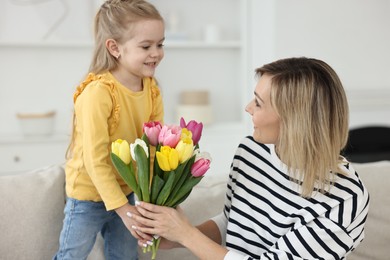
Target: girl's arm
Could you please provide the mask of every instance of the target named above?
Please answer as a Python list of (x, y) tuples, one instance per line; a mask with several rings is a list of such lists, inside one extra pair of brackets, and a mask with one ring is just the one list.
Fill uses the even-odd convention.
[(135, 229), (142, 232), (154, 235), (158, 235), (174, 242), (176, 242), (189, 249), (195, 255), (201, 259), (208, 259), (213, 260), (220, 259), (224, 259), (225, 255), (227, 254), (228, 250), (220, 245), (222, 239), (218, 228), (214, 221), (210, 220), (207, 221), (197, 227), (192, 226), (180, 208), (176, 209), (140, 202), (137, 208), (142, 216), (134, 215), (131, 217), (135, 220), (145, 226), (145, 227), (136, 226)]

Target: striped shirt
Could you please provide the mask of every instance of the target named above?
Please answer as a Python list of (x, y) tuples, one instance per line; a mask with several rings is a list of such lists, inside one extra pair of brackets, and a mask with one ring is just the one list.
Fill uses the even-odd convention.
[(234, 157), (231, 168), (223, 213), (213, 219), (218, 226), (229, 250), (226, 259), (345, 259), (346, 255), (357, 247), (364, 237), (364, 227), (369, 207), (369, 194), (356, 172), (348, 162), (343, 163), (342, 167), (345, 175), (338, 174), (334, 184), (328, 193), (324, 194), (315, 191), (311, 198), (304, 198), (300, 196), (301, 186), (288, 175), (287, 168), (277, 156), (274, 150), (274, 145), (266, 145), (255, 142), (252, 137), (247, 137), (240, 144)]

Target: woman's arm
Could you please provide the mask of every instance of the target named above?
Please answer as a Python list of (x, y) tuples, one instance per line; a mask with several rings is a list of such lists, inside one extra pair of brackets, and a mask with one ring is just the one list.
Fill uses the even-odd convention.
[(135, 229), (147, 234), (157, 235), (178, 243), (187, 248), (195, 255), (201, 259), (208, 259), (213, 260), (220, 259), (224, 259), (225, 255), (227, 254), (228, 250), (220, 245), (222, 239), (218, 228), (214, 221), (210, 220), (207, 221), (197, 227), (192, 226), (180, 208), (176, 209), (159, 206), (143, 202), (140, 202), (137, 208), (142, 216), (133, 215), (133, 219), (147, 227), (136, 226)]
[(208, 220), (200, 225), (196, 226), (196, 228), (206, 236), (216, 243), (220, 245), (222, 241), (222, 239), (218, 227), (215, 222), (211, 220)]

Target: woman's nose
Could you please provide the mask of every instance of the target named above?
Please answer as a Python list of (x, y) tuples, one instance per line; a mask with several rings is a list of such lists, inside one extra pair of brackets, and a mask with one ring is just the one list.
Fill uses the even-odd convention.
[(245, 111), (249, 113), (250, 114), (252, 114), (251, 110), (252, 112), (251, 106), (252, 108), (251, 104), (254, 103), (252, 101), (248, 103), (245, 108)]

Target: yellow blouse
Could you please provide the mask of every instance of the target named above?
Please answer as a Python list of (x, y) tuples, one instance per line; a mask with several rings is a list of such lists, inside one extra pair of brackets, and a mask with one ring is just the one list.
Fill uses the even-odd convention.
[(74, 126), (74, 140), (71, 159), (66, 163), (66, 190), (67, 196), (80, 200), (103, 201), (107, 210), (117, 209), (127, 203), (126, 196), (132, 192), (114, 168), (110, 159), (111, 143), (118, 139), (123, 139), (132, 144), (136, 138), (141, 137), (143, 133), (142, 128), (144, 122), (153, 121), (159, 121), (163, 124), (163, 105), (161, 95), (154, 78), (143, 78), (143, 90), (139, 92), (134, 92), (125, 87), (114, 78), (110, 72), (106, 73), (97, 75), (90, 73), (85, 81), (77, 88), (74, 98), (75, 121)]

